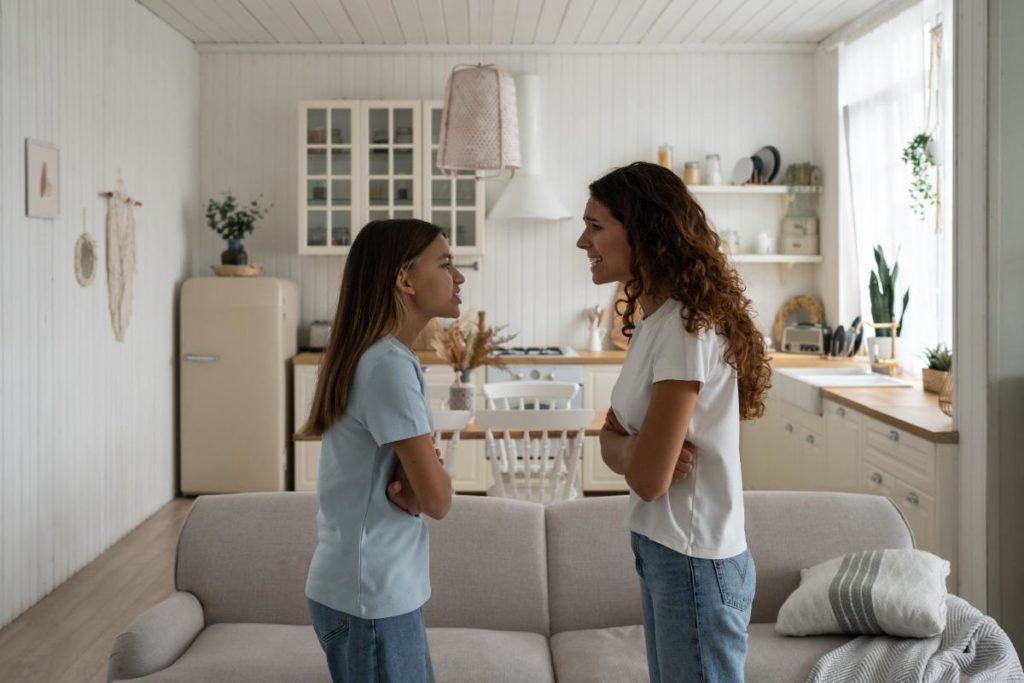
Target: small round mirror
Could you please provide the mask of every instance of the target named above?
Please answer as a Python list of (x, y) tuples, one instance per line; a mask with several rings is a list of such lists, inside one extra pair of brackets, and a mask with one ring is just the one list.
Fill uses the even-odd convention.
[(75, 247), (75, 271), (76, 277), (80, 285), (84, 287), (89, 285), (94, 281), (96, 266), (97, 254), (96, 244), (92, 237), (87, 233), (83, 233), (79, 238)]

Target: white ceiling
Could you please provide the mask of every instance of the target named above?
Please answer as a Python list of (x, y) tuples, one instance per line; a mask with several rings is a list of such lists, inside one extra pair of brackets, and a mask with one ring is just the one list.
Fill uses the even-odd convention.
[(493, 45), (681, 45), (816, 44), (847, 23), (884, 4), (889, 0), (136, 0), (196, 44)]

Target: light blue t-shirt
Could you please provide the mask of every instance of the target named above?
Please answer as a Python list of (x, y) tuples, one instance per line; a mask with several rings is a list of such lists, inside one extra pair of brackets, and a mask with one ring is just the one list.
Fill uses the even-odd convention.
[(349, 392), (346, 413), (323, 434), (318, 485), (318, 543), (309, 570), (305, 591), (308, 598), (334, 609), (363, 619), (378, 619), (406, 614), (421, 607), (430, 598), (428, 532), (423, 520), (396, 507), (386, 496), (386, 485), (391, 481), (397, 458), (392, 443), (432, 432), (432, 419), (426, 398), (425, 381), (418, 359), (406, 346), (391, 336), (373, 343), (359, 359)]

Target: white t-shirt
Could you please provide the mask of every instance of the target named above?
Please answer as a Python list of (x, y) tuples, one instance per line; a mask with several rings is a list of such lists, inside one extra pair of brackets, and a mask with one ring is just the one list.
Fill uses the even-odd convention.
[(697, 334), (687, 333), (680, 315), (681, 303), (670, 298), (645, 319), (637, 322), (621, 372), (612, 393), (612, 407), (622, 426), (631, 434), (639, 433), (647, 412), (653, 383), (666, 380), (687, 380), (701, 382), (698, 399), (686, 438), (694, 444), (697, 452), (693, 469), (687, 477), (672, 484), (666, 494), (648, 503), (631, 491), (627, 525), (631, 530), (686, 555), (708, 559), (723, 559), (735, 556), (746, 549), (742, 484), (739, 447), (739, 390), (735, 371), (723, 358), (726, 341), (711, 331), (702, 330)]

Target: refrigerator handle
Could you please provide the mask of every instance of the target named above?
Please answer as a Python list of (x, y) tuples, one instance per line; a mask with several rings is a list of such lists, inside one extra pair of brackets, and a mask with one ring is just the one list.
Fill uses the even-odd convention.
[(194, 354), (183, 354), (183, 360), (187, 362), (215, 362), (219, 360), (219, 356), (214, 355)]

